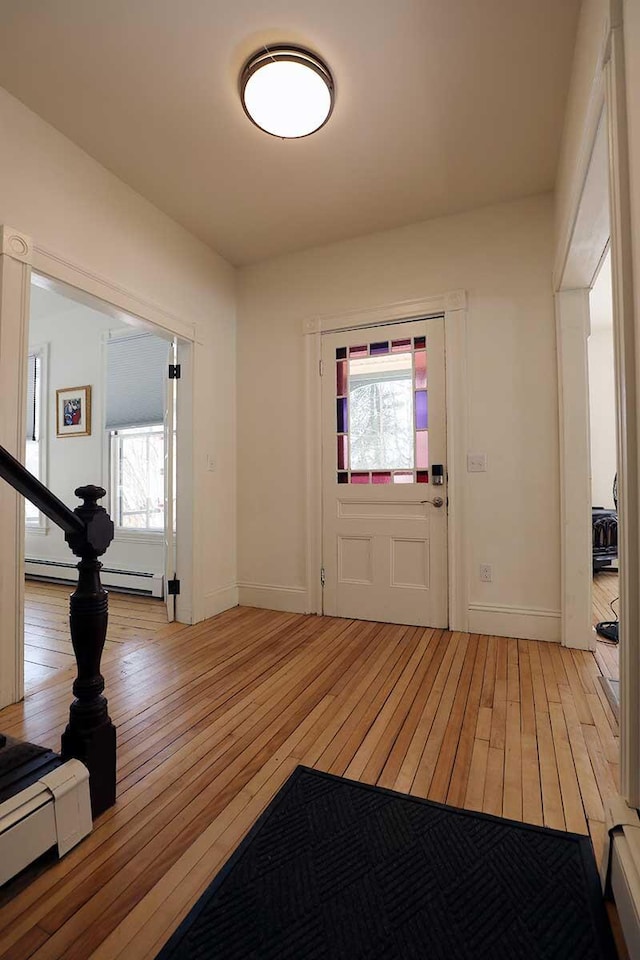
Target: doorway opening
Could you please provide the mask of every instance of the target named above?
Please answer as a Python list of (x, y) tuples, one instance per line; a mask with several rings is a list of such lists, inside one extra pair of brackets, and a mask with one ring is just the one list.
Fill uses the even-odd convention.
[[(32, 273), (28, 349), (29, 356), (25, 462), (28, 469), (72, 509), (79, 503), (73, 491), (86, 483), (101, 486), (107, 492), (101, 502), (115, 523), (115, 538), (103, 559), (102, 581), (112, 594), (108, 640), (104, 654), (106, 661), (120, 644), (142, 644), (175, 617), (176, 545), (176, 442), (177, 378), (169, 378), (170, 364), (175, 372), (178, 345), (174, 337), (87, 294)], [(67, 625), (68, 596), (76, 581), (75, 561), (59, 529), (27, 502), (25, 512), (25, 556), (24, 671), (26, 691), (75, 662)]]
[(592, 592), (593, 622), (597, 637), (595, 654), (603, 675), (602, 683), (614, 713), (618, 713), (619, 698), (618, 617), (619, 591), (617, 489), (617, 452), (613, 310), (610, 251), (607, 247), (589, 295), (590, 330), (587, 349), (588, 361), (591, 487), (592, 499), (592, 561), (593, 575)]

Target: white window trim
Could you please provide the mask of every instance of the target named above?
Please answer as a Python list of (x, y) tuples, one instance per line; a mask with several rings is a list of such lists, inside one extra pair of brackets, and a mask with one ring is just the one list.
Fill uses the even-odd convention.
[[(49, 392), (48, 388), (49, 356), (50, 343), (46, 343), (29, 345), (28, 352), (29, 356), (34, 355), (40, 358), (40, 390), (41, 394), (40, 403), (39, 443), (39, 480), (48, 487), (49, 445), (50, 432), (49, 417)], [(30, 535), (47, 536), (50, 529), (50, 520), (39, 510), (38, 520), (25, 520), (25, 532)]]
[[(117, 514), (114, 501), (114, 493), (117, 483), (115, 472), (115, 465), (112, 459), (112, 430), (106, 429), (104, 433), (104, 453), (103, 462), (106, 466), (104, 487), (107, 491), (107, 497), (110, 515), (114, 523), (114, 542), (151, 543), (164, 542), (165, 534), (165, 529), (155, 530), (129, 529), (117, 526), (116, 519)], [(164, 424), (145, 425), (137, 428), (133, 427), (129, 429), (143, 429), (148, 426), (164, 426)]]

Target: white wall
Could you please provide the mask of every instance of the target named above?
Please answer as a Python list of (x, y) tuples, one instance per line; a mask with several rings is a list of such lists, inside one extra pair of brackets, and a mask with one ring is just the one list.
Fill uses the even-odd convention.
[(616, 456), (616, 433), (613, 323), (610, 257), (608, 253), (590, 295), (590, 310), (591, 332), (588, 343), (590, 418), (592, 506), (599, 506), (614, 509), (612, 490), (614, 477), (617, 469)]
[[(234, 272), (230, 265), (163, 214), (10, 95), (0, 89), (0, 222), (32, 236), (37, 246), (82, 269), (89, 280), (95, 275), (178, 317), (180, 321), (197, 325), (193, 378), (194, 404), (194, 534), (194, 619), (200, 619), (236, 602), (235, 477), (235, 312)], [(214, 457), (215, 470), (207, 470), (207, 455)]]
[[(47, 290), (33, 286), (31, 293), (31, 311), (29, 329), (29, 346), (47, 346), (47, 392), (43, 398), (44, 442), (46, 446), (46, 474), (41, 478), (52, 491), (73, 509), (79, 502), (74, 495), (74, 488), (91, 483), (104, 486), (108, 492), (101, 504), (110, 511), (108, 465), (105, 461), (104, 426), (104, 336), (107, 331), (117, 329), (112, 318)], [(57, 388), (87, 384), (92, 388), (91, 436), (60, 438), (56, 436), (56, 417), (55, 398)], [(164, 573), (164, 551), (161, 534), (145, 541), (115, 539), (104, 558), (105, 567), (160, 574)], [(74, 562), (61, 530), (50, 523), (36, 532), (27, 528), (25, 543), (25, 558)]]
[[(263, 262), (239, 271), (238, 346), (239, 583), (305, 589), (304, 339), (301, 324), (305, 318), (464, 289), (468, 290), (468, 450), (488, 453), (489, 472), (464, 476), (469, 521), (467, 535), (471, 603), (516, 609), (483, 621), (489, 632), (511, 632), (505, 624), (516, 624), (516, 611), (527, 611), (526, 629), (518, 618), (520, 634), (559, 639), (559, 530), (557, 401), (554, 320), (551, 292), (553, 205), (549, 195), (414, 225)], [(493, 564), (493, 583), (479, 582), (479, 563)], [(270, 591), (274, 603), (279, 591)]]

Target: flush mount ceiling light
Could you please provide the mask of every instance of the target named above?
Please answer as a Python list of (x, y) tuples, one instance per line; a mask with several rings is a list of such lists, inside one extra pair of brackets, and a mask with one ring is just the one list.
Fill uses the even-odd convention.
[(330, 71), (323, 61), (306, 49), (289, 45), (279, 45), (257, 51), (247, 62), (240, 76), (240, 94), (245, 111), (253, 123), (265, 132), (280, 138), (298, 138), (308, 136), (324, 125), (332, 112), (334, 101), (334, 84)]

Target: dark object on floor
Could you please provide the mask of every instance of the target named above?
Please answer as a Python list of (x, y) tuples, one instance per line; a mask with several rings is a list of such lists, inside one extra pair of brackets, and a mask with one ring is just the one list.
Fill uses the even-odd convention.
[(598, 635), (610, 643), (619, 643), (619, 628), (618, 621), (604, 621), (596, 624), (595, 628)]
[(157, 960), (340, 960), (544, 960), (614, 960), (615, 954), (589, 838), (452, 808), (298, 767), (159, 955)]
[(592, 553), (593, 573), (610, 565), (617, 560), (618, 526), (617, 511), (608, 509), (592, 507)]
[(592, 507), (592, 539), (593, 569), (594, 573), (603, 568), (611, 566), (612, 562), (617, 559), (618, 531), (618, 525), (617, 510), (618, 506), (617, 489), (617, 472), (613, 481), (612, 495), (615, 508), (614, 510), (597, 507)]
[(59, 755), (43, 747), (20, 741), (0, 735), (4, 743), (0, 742), (0, 803), (10, 798), (37, 781), (48, 773), (62, 764), (63, 760)]

